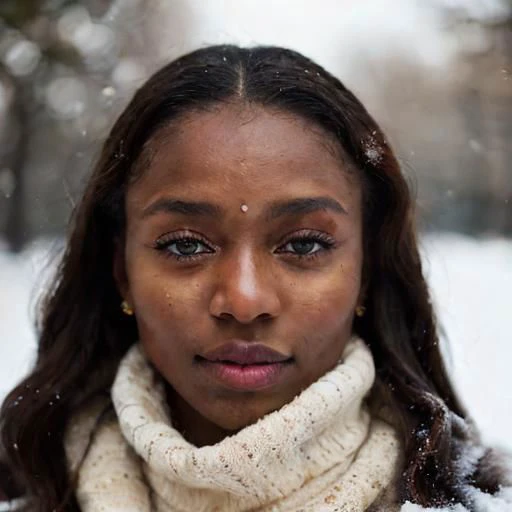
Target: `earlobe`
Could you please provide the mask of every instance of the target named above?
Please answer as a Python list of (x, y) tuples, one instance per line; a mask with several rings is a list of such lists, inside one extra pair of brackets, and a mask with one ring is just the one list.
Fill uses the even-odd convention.
[(357, 301), (355, 311), (356, 316), (361, 317), (363, 317), (366, 311), (366, 307), (365, 304), (367, 297), (367, 281), (363, 279), (359, 293)]
[(360, 288), (359, 293), (357, 304), (360, 305), (364, 305), (367, 299), (369, 286), (369, 278), (370, 272), (367, 264), (365, 263), (362, 271)]

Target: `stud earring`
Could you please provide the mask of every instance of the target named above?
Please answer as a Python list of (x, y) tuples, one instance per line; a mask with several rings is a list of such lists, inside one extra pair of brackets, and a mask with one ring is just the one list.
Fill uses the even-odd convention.
[(359, 317), (360, 317), (364, 316), (366, 309), (366, 307), (362, 306), (357, 306), (355, 310), (356, 315)]
[(121, 304), (121, 308), (123, 313), (126, 315), (131, 316), (134, 314), (134, 310), (132, 308), (128, 303), (126, 300), (123, 300)]

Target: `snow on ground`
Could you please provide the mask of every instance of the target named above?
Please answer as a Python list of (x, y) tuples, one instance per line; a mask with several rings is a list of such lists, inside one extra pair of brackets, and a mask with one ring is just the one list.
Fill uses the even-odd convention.
[(512, 448), (510, 433), (512, 425), (512, 334), (508, 325), (512, 311), (512, 240), (497, 239), (477, 240), (456, 234), (441, 234), (428, 236), (422, 242), (425, 273), (430, 284), (438, 317), (447, 334), (448, 364), (457, 389), (464, 403), (478, 424), (487, 442)]
[[(431, 284), (439, 318), (447, 334), (449, 367), (459, 393), (481, 429), (486, 442), (506, 447), (512, 451), (510, 432), (512, 424), (512, 335), (508, 328), (512, 310), (512, 241), (503, 239), (477, 240), (456, 234), (439, 234), (424, 237), (421, 244), (427, 278)], [(0, 245), (0, 400), (29, 368), (34, 357), (35, 343), (32, 327), (33, 309), (38, 292), (42, 288), (44, 277), (50, 274), (48, 267), (49, 252), (55, 253), (56, 243), (40, 239), (18, 257), (8, 254)]]
[(44, 276), (50, 275), (48, 265), (55, 242), (47, 240), (40, 240), (34, 243), (18, 257), (6, 252), (5, 247), (0, 241), (0, 401), (10, 389), (29, 369), (34, 359), (36, 349), (33, 326), (35, 316), (34, 312), (39, 292), (43, 287)]

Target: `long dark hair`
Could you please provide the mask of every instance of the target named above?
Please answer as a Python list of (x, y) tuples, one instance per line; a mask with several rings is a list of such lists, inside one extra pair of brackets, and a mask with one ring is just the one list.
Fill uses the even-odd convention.
[(243, 49), (233, 46), (215, 46), (192, 52), (161, 69), (139, 90), (112, 129), (72, 221), (67, 247), (55, 280), (42, 303), (37, 360), (33, 371), (6, 397), (1, 410), (0, 423), (3, 454), (17, 485), (31, 500), (31, 511), (78, 510), (71, 478), (67, 472), (63, 438), (69, 418), (98, 395), (108, 395), (120, 358), (137, 338), (135, 322), (119, 312), (121, 299), (113, 278), (112, 265), (116, 239), (122, 238), (125, 223), (124, 196), (135, 172), (144, 172), (140, 157), (144, 144), (163, 126), (186, 113), (226, 101), (249, 102), (294, 113), (332, 133), (355, 166), (363, 184), (364, 208), (364, 272), (367, 314), (356, 320), (354, 329), (369, 345), (374, 355), (381, 389), (391, 397), (396, 422), (400, 427), (406, 453), (400, 486), (400, 499), (428, 506), (467, 501), (461, 488), (461, 477), (488, 491), (497, 491), (499, 482), (482, 471), (462, 476), (458, 459), (462, 444), (475, 441), (475, 434), (465, 426), (465, 414), (450, 383), (441, 357), (435, 320), (418, 253), (412, 199), (398, 163), (381, 130), (356, 97), (323, 68), (296, 52), (274, 47)]

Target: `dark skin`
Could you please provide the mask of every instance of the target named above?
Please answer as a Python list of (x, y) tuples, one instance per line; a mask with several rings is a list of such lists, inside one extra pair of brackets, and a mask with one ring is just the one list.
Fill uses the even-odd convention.
[[(226, 104), (211, 110), (193, 113), (156, 134), (145, 150), (151, 157), (141, 177), (128, 189), (126, 200), (127, 225), (124, 248), (116, 253), (115, 275), (122, 295), (135, 312), (140, 339), (148, 357), (170, 386), (168, 395), (175, 423), (196, 447), (215, 443), (282, 406), (337, 364), (351, 335), (355, 308), (362, 302), (362, 211), (360, 183), (331, 136), (295, 115), (255, 106)], [(202, 372), (196, 357), (234, 338), (262, 343), (291, 358), (285, 377), (275, 385), (256, 391), (239, 391), (227, 388)], [(207, 207), (193, 208), (182, 206), (191, 202), (208, 203)]]

